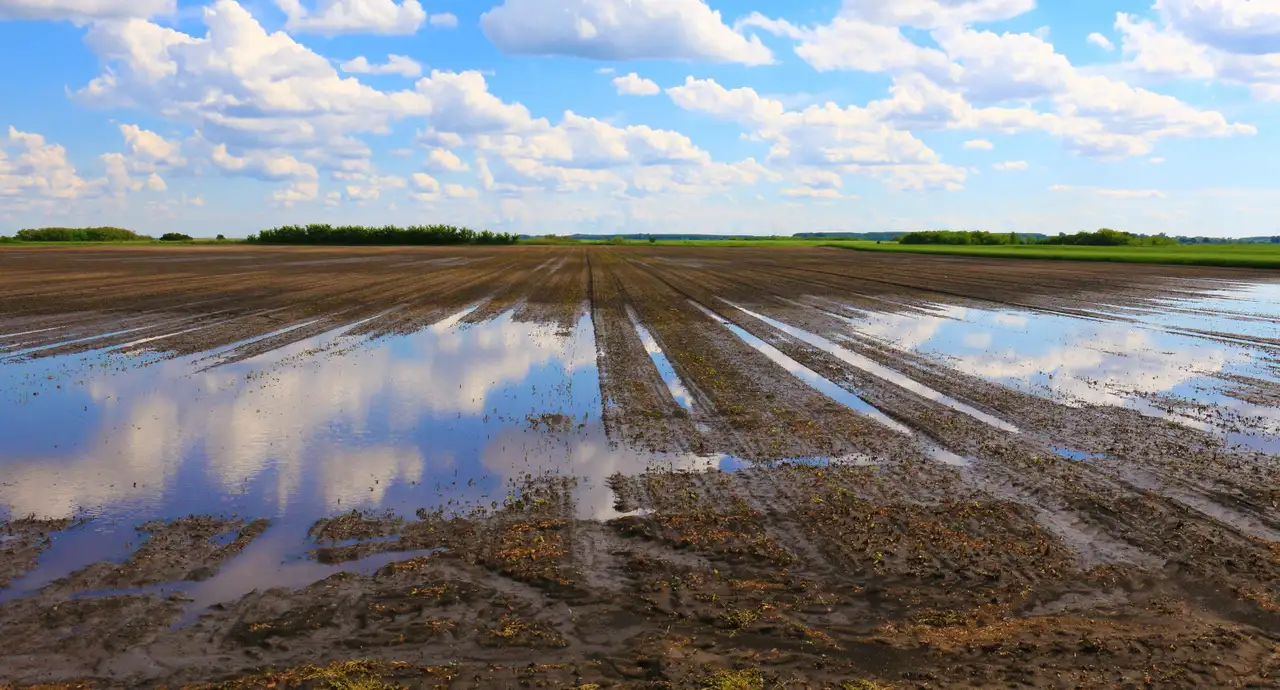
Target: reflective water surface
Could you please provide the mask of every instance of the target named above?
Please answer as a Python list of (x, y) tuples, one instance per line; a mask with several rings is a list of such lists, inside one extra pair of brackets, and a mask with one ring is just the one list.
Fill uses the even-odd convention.
[[(971, 308), (947, 305), (895, 313), (875, 313), (847, 310), (848, 337), (863, 337), (928, 356), (944, 365), (981, 378), (1072, 405), (1090, 404), (1123, 406), (1211, 431), (1213, 426), (1170, 403), (1188, 402), (1259, 420), (1256, 426), (1280, 433), (1280, 409), (1253, 404), (1227, 394), (1241, 376), (1275, 382), (1280, 376), (1271, 340), (1280, 338), (1280, 284), (1262, 284), (1217, 291), (1202, 299), (1163, 300), (1141, 308), (1119, 307), (1096, 310), (1096, 319), (1020, 310)], [(1280, 453), (1280, 446), (1270, 434), (1230, 433), (1230, 443)]]
[[(223, 359), (234, 347), (177, 359), (137, 350), (151, 336), (182, 329), (178, 323), (108, 352), (32, 359), (19, 347), (0, 353), (0, 516), (89, 519), (57, 535), (35, 571), (0, 593), (0, 600), (20, 596), (98, 560), (125, 559), (141, 538), (134, 527), (150, 520), (203, 514), (271, 519), (272, 527), (209, 581), (179, 586), (200, 606), (267, 586), (306, 584), (335, 570), (305, 559), (308, 528), (316, 519), (353, 509), (411, 515), (419, 508), (448, 510), (500, 504), (525, 477), (552, 474), (576, 478), (578, 518), (603, 520), (617, 515), (606, 479), (616, 473), (635, 474), (655, 466), (695, 470), (742, 468), (744, 462), (728, 456), (656, 455), (610, 444), (604, 432), (593, 328), (588, 314), (567, 335), (504, 315), (480, 324), (465, 322), (466, 310), (416, 333), (377, 338), (349, 334), (355, 324), (242, 361)], [(1280, 337), (1280, 285), (1225, 288), (1202, 299), (1099, 308), (1095, 319), (1019, 310), (942, 306), (880, 313), (834, 308), (847, 324), (847, 332), (825, 338), (739, 306), (747, 314), (871, 374), (1014, 434), (1017, 427), (934, 391), (843, 346), (860, 337), (915, 352), (965, 373), (1070, 404), (1122, 405), (1211, 430), (1214, 426), (1168, 400), (1183, 400), (1261, 420), (1260, 427), (1280, 428), (1280, 410), (1228, 395), (1240, 376), (1276, 382), (1280, 367), (1265, 340)], [(910, 437), (914, 431), (742, 329), (705, 312), (746, 343), (826, 396)], [(693, 410), (693, 399), (651, 334), (629, 314), (641, 340), (677, 404)], [(1280, 453), (1275, 436), (1255, 430), (1227, 433), (1230, 443)], [(938, 460), (964, 466), (966, 459), (918, 439)], [(401, 553), (345, 565), (346, 570), (372, 569)], [(1062, 455), (1087, 463), (1094, 455), (1063, 448)]]

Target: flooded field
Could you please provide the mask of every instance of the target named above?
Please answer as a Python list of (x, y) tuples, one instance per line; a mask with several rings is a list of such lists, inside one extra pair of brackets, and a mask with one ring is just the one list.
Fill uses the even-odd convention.
[(665, 687), (1268, 687), (1280, 684), (1280, 276), (1256, 271), (894, 255), (827, 249), (588, 247), (310, 249), (235, 247), (0, 249), (0, 687), (54, 682), (109, 687)]

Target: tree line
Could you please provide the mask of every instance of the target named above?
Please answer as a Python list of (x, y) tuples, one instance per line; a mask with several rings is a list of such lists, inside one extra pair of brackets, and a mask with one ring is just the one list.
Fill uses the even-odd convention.
[(1006, 234), (981, 231), (951, 231), (945, 230), (923, 231), (908, 233), (898, 239), (899, 244), (922, 245), (1019, 245), (1025, 244), (1042, 245), (1130, 246), (1167, 246), (1179, 244), (1177, 240), (1162, 234), (1150, 236), (1137, 235), (1108, 228), (1103, 228), (1096, 231), (1082, 231), (1069, 235), (1065, 233), (1047, 237), (1028, 237), (1012, 232)]
[(519, 235), (509, 233), (496, 233), (488, 230), (476, 231), (468, 228), (450, 225), (380, 226), (310, 224), (283, 226), (264, 230), (248, 236), (247, 241), (252, 243), (273, 244), (393, 245), (453, 245), (460, 244), (509, 245), (518, 243)]

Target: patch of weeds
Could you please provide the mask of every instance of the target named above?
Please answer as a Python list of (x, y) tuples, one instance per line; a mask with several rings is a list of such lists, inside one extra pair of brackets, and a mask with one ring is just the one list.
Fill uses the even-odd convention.
[(734, 609), (721, 613), (718, 617), (719, 621), (733, 632), (737, 632), (746, 629), (759, 620), (762, 614), (761, 610), (751, 609)]
[(495, 627), (483, 631), (485, 638), (482, 642), (492, 646), (513, 646), (539, 648), (567, 646), (567, 642), (553, 630), (542, 624), (526, 621), (511, 615), (504, 615)]
[(968, 622), (968, 618), (960, 612), (948, 610), (926, 612), (917, 617), (916, 622), (920, 624), (938, 628), (947, 627), (963, 626)]
[(719, 671), (701, 681), (701, 686), (709, 690), (763, 690), (765, 681), (763, 673), (758, 669), (745, 669), (741, 670), (725, 670)]
[(215, 684), (197, 686), (202, 690), (248, 690), (252, 689), (312, 687), (333, 690), (394, 690), (403, 686), (386, 681), (388, 677), (395, 678), (433, 676), (449, 681), (456, 673), (456, 669), (449, 667), (415, 667), (405, 662), (386, 662), (371, 660), (338, 661), (323, 667), (310, 665), (282, 671), (261, 673)]
[(864, 679), (843, 681), (839, 686), (839, 690), (893, 690), (892, 686)]

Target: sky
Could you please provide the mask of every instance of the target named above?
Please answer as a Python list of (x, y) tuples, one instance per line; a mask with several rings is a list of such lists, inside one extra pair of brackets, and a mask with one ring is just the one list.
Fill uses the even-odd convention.
[(1227, 237), (1280, 234), (1280, 0), (103, 0), (0, 0), (0, 234), (47, 225), (118, 225), (144, 232), (239, 237), (266, 227), (293, 223), (450, 224), (529, 234), (870, 232), (941, 228), (1053, 233), (1110, 227), (1136, 232)]

